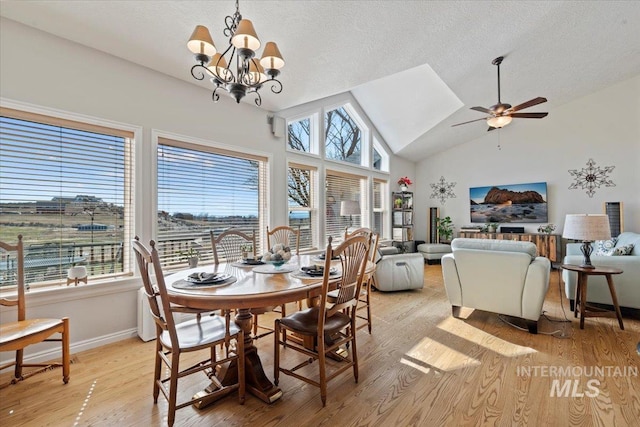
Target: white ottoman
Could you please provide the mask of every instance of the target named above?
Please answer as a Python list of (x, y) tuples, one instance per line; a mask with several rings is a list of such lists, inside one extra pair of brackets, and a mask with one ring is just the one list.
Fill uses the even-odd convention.
[(441, 260), (442, 256), (448, 253), (451, 253), (451, 246), (448, 244), (425, 243), (418, 245), (417, 249), (422, 255), (428, 264), (431, 264), (432, 262)]

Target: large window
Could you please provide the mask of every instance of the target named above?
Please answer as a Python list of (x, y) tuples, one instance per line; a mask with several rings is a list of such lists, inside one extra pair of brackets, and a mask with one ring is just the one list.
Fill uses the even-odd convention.
[(345, 228), (357, 228), (368, 225), (361, 219), (369, 212), (364, 195), (366, 187), (366, 177), (328, 170), (326, 176), (326, 200), (327, 211), (325, 221), (325, 226), (326, 236), (330, 236), (334, 239), (343, 240)]
[[(16, 243), (18, 234), (22, 234), (25, 248), (25, 277), (28, 286), (38, 283), (58, 283), (66, 278), (68, 269), (73, 266), (86, 266), (89, 282), (98, 276), (128, 273), (130, 269), (127, 255), (132, 226), (132, 133), (125, 131), (2, 108), (0, 120), (0, 240)], [(14, 284), (15, 260), (5, 256), (0, 262), (0, 287)]]
[(363, 144), (362, 143), (362, 130), (344, 107), (325, 112), (325, 157), (328, 159), (341, 161), (357, 165), (361, 165)]
[(260, 253), (260, 230), (267, 229), (264, 223), (266, 198), (266, 158), (159, 138), (157, 152), (158, 248), (163, 266), (168, 267), (186, 265), (188, 251), (192, 249), (198, 252), (202, 262), (212, 261), (212, 251), (210, 239), (210, 229), (216, 235), (232, 227), (249, 234), (255, 231)]
[(314, 236), (317, 231), (317, 211), (315, 208), (315, 200), (314, 193), (316, 177), (317, 173), (315, 168), (303, 165), (290, 164), (288, 170), (288, 190), (289, 226), (300, 228), (300, 250), (312, 249), (316, 240)]

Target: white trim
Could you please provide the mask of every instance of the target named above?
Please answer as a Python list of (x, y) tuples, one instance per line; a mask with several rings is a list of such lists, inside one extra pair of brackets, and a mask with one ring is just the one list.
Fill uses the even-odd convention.
[[(93, 338), (75, 343), (70, 344), (70, 355), (88, 350), (137, 336), (137, 328), (132, 328), (125, 330)], [(60, 346), (59, 344), (50, 349), (44, 350), (31, 354), (25, 354), (24, 363), (40, 363), (54, 361), (62, 358)], [(0, 363), (4, 364), (14, 360), (15, 352), (6, 352), (7, 358), (3, 358)], [(71, 376), (73, 379), (73, 366), (71, 366)]]
[[(90, 283), (87, 285), (72, 286), (59, 285), (55, 287), (50, 287), (32, 288), (26, 294), (26, 304), (28, 308), (51, 305), (77, 300), (83, 300), (111, 294), (119, 294), (139, 289), (140, 285), (140, 276), (127, 276), (129, 277), (117, 279), (112, 278), (98, 283)], [(3, 313), (9, 313), (17, 309), (14, 307), (3, 309)], [(11, 296), (13, 293), (7, 293), (6, 296)]]
[(86, 123), (94, 125), (119, 129), (134, 133), (134, 140), (139, 141), (142, 131), (142, 126), (138, 126), (121, 122), (118, 122), (77, 113), (46, 107), (39, 106), (32, 104), (0, 97), (0, 104), (4, 107), (44, 115), (56, 117), (63, 119)]

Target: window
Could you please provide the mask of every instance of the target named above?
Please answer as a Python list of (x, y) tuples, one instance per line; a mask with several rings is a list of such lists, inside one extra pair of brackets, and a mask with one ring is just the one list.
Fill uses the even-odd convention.
[(385, 201), (387, 182), (378, 179), (374, 179), (373, 186), (373, 231), (379, 233), (380, 236), (384, 236), (384, 230), (385, 219), (387, 212), (385, 208), (388, 204)]
[(300, 250), (315, 248), (314, 242), (317, 240), (314, 237), (317, 230), (317, 212), (315, 208), (315, 199), (314, 194), (316, 175), (316, 168), (308, 166), (295, 164), (290, 164), (288, 170), (288, 196), (289, 218), (289, 225), (293, 227), (300, 227)]
[(290, 149), (309, 153), (312, 152), (311, 135), (311, 119), (308, 118), (303, 119), (291, 122), (288, 125), (287, 142)]
[(362, 159), (362, 130), (343, 106), (336, 109), (326, 112), (325, 117), (325, 131), (326, 135), (325, 144), (325, 158), (335, 160), (342, 161), (357, 165), (361, 165)]
[[(127, 256), (132, 226), (132, 147), (133, 133), (84, 123), (2, 108), (0, 122), (0, 240), (16, 243), (18, 234), (22, 234), (25, 248), (25, 276), (27, 284), (59, 283), (65, 280), (69, 267), (79, 265), (86, 266), (89, 280), (98, 276), (127, 273), (131, 271)], [(1, 259), (0, 264), (0, 286), (11, 285), (15, 260)]]
[(229, 228), (233, 227), (250, 235), (255, 230), (259, 254), (261, 250), (261, 230), (266, 229), (264, 222), (266, 207), (266, 158), (166, 139), (161, 137), (158, 141), (157, 158), (158, 249), (163, 267), (185, 266), (187, 262), (186, 252), (191, 248), (199, 252), (201, 261), (207, 262), (213, 259), (209, 230), (216, 235)]
[(373, 136), (373, 159), (372, 168), (376, 170), (380, 171), (389, 172), (389, 156), (378, 140)]
[[(368, 209), (364, 202), (367, 200), (363, 197), (366, 187), (366, 181), (365, 177), (334, 171), (327, 170), (326, 177), (326, 203), (327, 211), (325, 221), (326, 236), (332, 236), (333, 240), (343, 240), (345, 228), (358, 228), (366, 225), (362, 218), (367, 215)], [(354, 213), (350, 214), (346, 214), (345, 209), (349, 204), (352, 208), (354, 204), (345, 202), (355, 202), (360, 209), (361, 214)]]

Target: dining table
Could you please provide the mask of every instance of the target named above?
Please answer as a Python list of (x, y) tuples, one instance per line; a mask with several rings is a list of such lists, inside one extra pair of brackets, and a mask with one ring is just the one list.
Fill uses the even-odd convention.
[[(323, 277), (307, 275), (300, 268), (315, 265), (324, 265), (324, 261), (317, 255), (294, 255), (288, 263), (278, 267), (270, 264), (254, 265), (240, 261), (223, 263), (182, 270), (166, 275), (165, 279), (170, 302), (185, 307), (204, 310), (235, 310), (234, 322), (244, 331), (245, 365), (245, 381), (247, 391), (267, 403), (273, 403), (282, 396), (282, 391), (267, 378), (252, 335), (253, 315), (252, 311), (262, 310), (266, 307), (276, 307), (285, 303), (303, 300), (313, 301), (321, 292)], [(189, 276), (193, 277), (194, 273), (216, 273), (228, 278), (222, 284), (200, 285), (188, 286)], [(222, 371), (218, 380), (224, 385), (238, 383), (237, 370), (233, 364)], [(339, 262), (331, 261), (336, 266), (336, 271), (329, 280), (337, 285), (340, 279)], [(202, 400), (198, 407), (205, 407), (216, 399), (207, 399), (207, 392), (201, 392)], [(369, 261), (365, 271), (369, 274), (375, 269), (375, 265)]]

